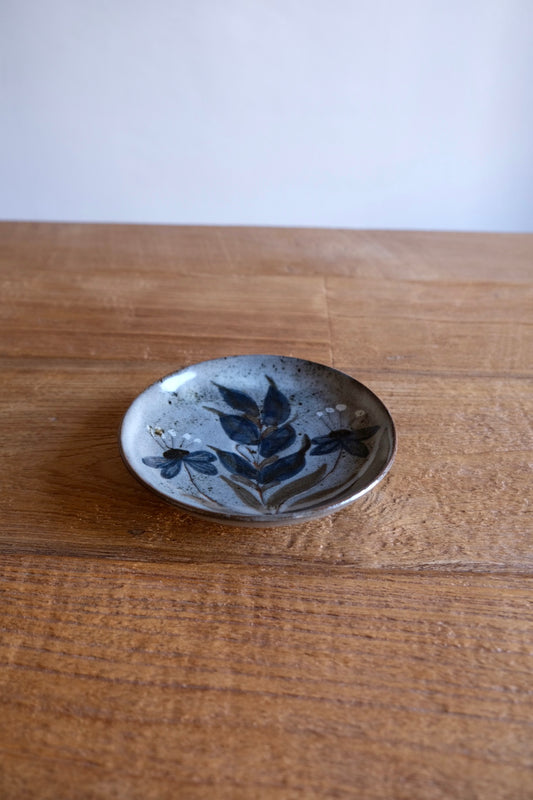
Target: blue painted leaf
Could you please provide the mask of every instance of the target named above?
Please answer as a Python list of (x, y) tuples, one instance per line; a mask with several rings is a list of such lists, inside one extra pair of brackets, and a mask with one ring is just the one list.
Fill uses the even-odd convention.
[(265, 484), (287, 480), (293, 477), (301, 471), (305, 465), (305, 452), (309, 449), (310, 443), (308, 436), (304, 436), (303, 445), (299, 451), (283, 458), (279, 459), (273, 463), (265, 467), (260, 471), (258, 480), (261, 484)]
[(216, 456), (213, 454), (206, 451), (194, 451), (187, 456), (184, 460), (186, 464), (202, 474), (211, 475), (217, 475), (217, 469), (212, 462), (216, 460)]
[(212, 462), (216, 460), (216, 456), (212, 453), (205, 450), (198, 450), (190, 452), (186, 457), (186, 460), (189, 461), (193, 459), (198, 461), (207, 462)]
[(256, 468), (242, 457), (234, 453), (217, 449), (218, 448), (212, 448), (216, 452), (221, 463), (230, 473), (241, 475), (248, 478), (257, 479), (258, 473)]
[(215, 383), (224, 401), (235, 410), (240, 411), (254, 418), (259, 418), (259, 410), (257, 405), (251, 397), (243, 392), (225, 387), (219, 384)]
[(260, 438), (260, 432), (257, 426), (245, 416), (233, 415), (224, 415), (220, 414), (220, 421), (225, 432), (232, 440), (242, 444), (254, 445), (258, 443)]
[(161, 470), (161, 476), (166, 479), (170, 479), (178, 475), (181, 469), (182, 461), (181, 457), (176, 458), (160, 457), (146, 457), (142, 459), (143, 463), (151, 467)]
[(296, 437), (296, 432), (292, 426), (288, 425), (277, 429), (261, 440), (259, 452), (262, 457), (267, 458), (292, 445)]
[(352, 455), (360, 457), (365, 457), (369, 455), (369, 449), (364, 443), (360, 441), (355, 437), (349, 437), (344, 440), (342, 444), (343, 449)]
[(148, 466), (155, 468), (159, 468), (159, 469), (164, 467), (169, 463), (168, 460), (162, 457), (156, 457), (146, 457), (142, 459), (143, 463)]
[(289, 418), (290, 414), (290, 404), (287, 398), (277, 387), (276, 383), (270, 377), (266, 376), (270, 385), (264, 400), (262, 417), (261, 419), (264, 426), (279, 426)]
[(166, 466), (161, 469), (161, 476), (166, 479), (170, 479), (178, 475), (181, 469), (182, 464), (181, 460), (176, 459), (168, 461), (167, 462)]
[(341, 443), (338, 439), (334, 439), (327, 435), (317, 437), (312, 440), (313, 448), (310, 452), (310, 456), (320, 455), (324, 455), (335, 451), (341, 449)]

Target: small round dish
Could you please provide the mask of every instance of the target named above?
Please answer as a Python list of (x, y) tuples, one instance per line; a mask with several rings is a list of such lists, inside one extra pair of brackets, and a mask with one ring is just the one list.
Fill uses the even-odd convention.
[(253, 527), (281, 526), (331, 514), (347, 506), (374, 487), (390, 469), (396, 449), (396, 434), (391, 416), (377, 396), (352, 377), (327, 366), (296, 358), (267, 355), (240, 355), (208, 361), (186, 367), (155, 382), (136, 398), (124, 416), (120, 434), (120, 447), (125, 464), (144, 485), (188, 513), (224, 524)]

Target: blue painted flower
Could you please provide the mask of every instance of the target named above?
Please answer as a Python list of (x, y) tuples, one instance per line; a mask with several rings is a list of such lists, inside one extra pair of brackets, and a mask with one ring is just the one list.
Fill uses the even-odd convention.
[(148, 466), (159, 470), (162, 477), (168, 479), (173, 478), (179, 474), (183, 464), (202, 474), (209, 475), (217, 475), (217, 470), (212, 462), (216, 460), (216, 456), (208, 451), (197, 450), (191, 452), (187, 450), (179, 448), (171, 448), (164, 451), (162, 456), (153, 456), (142, 458), (143, 463)]
[(369, 450), (367, 446), (363, 444), (363, 440), (370, 439), (378, 430), (380, 426), (373, 426), (356, 430), (349, 428), (345, 428), (331, 431), (329, 434), (317, 437), (312, 439), (313, 449), (310, 450), (310, 455), (323, 455), (338, 451), (344, 451), (354, 456), (365, 457), (369, 455)]

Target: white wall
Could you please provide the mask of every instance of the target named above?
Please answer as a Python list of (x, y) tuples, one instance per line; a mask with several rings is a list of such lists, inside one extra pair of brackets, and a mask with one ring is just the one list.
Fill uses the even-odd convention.
[(4, 0), (0, 5), (2, 120), (0, 132), (0, 218), (22, 219), (258, 224), (533, 231), (533, 0), (149, 0)]

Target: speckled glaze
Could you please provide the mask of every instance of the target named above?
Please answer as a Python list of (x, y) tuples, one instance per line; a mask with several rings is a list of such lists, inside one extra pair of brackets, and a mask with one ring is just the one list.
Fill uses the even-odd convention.
[(192, 365), (158, 380), (136, 398), (124, 416), (120, 436), (121, 453), (127, 466), (141, 482), (186, 512), (225, 524), (258, 527), (287, 525), (336, 512), (368, 492), (390, 469), (397, 445), (393, 420), (384, 405), (368, 388), (349, 376), (327, 366), (290, 357), (265, 355), (244, 355), (223, 358)]

